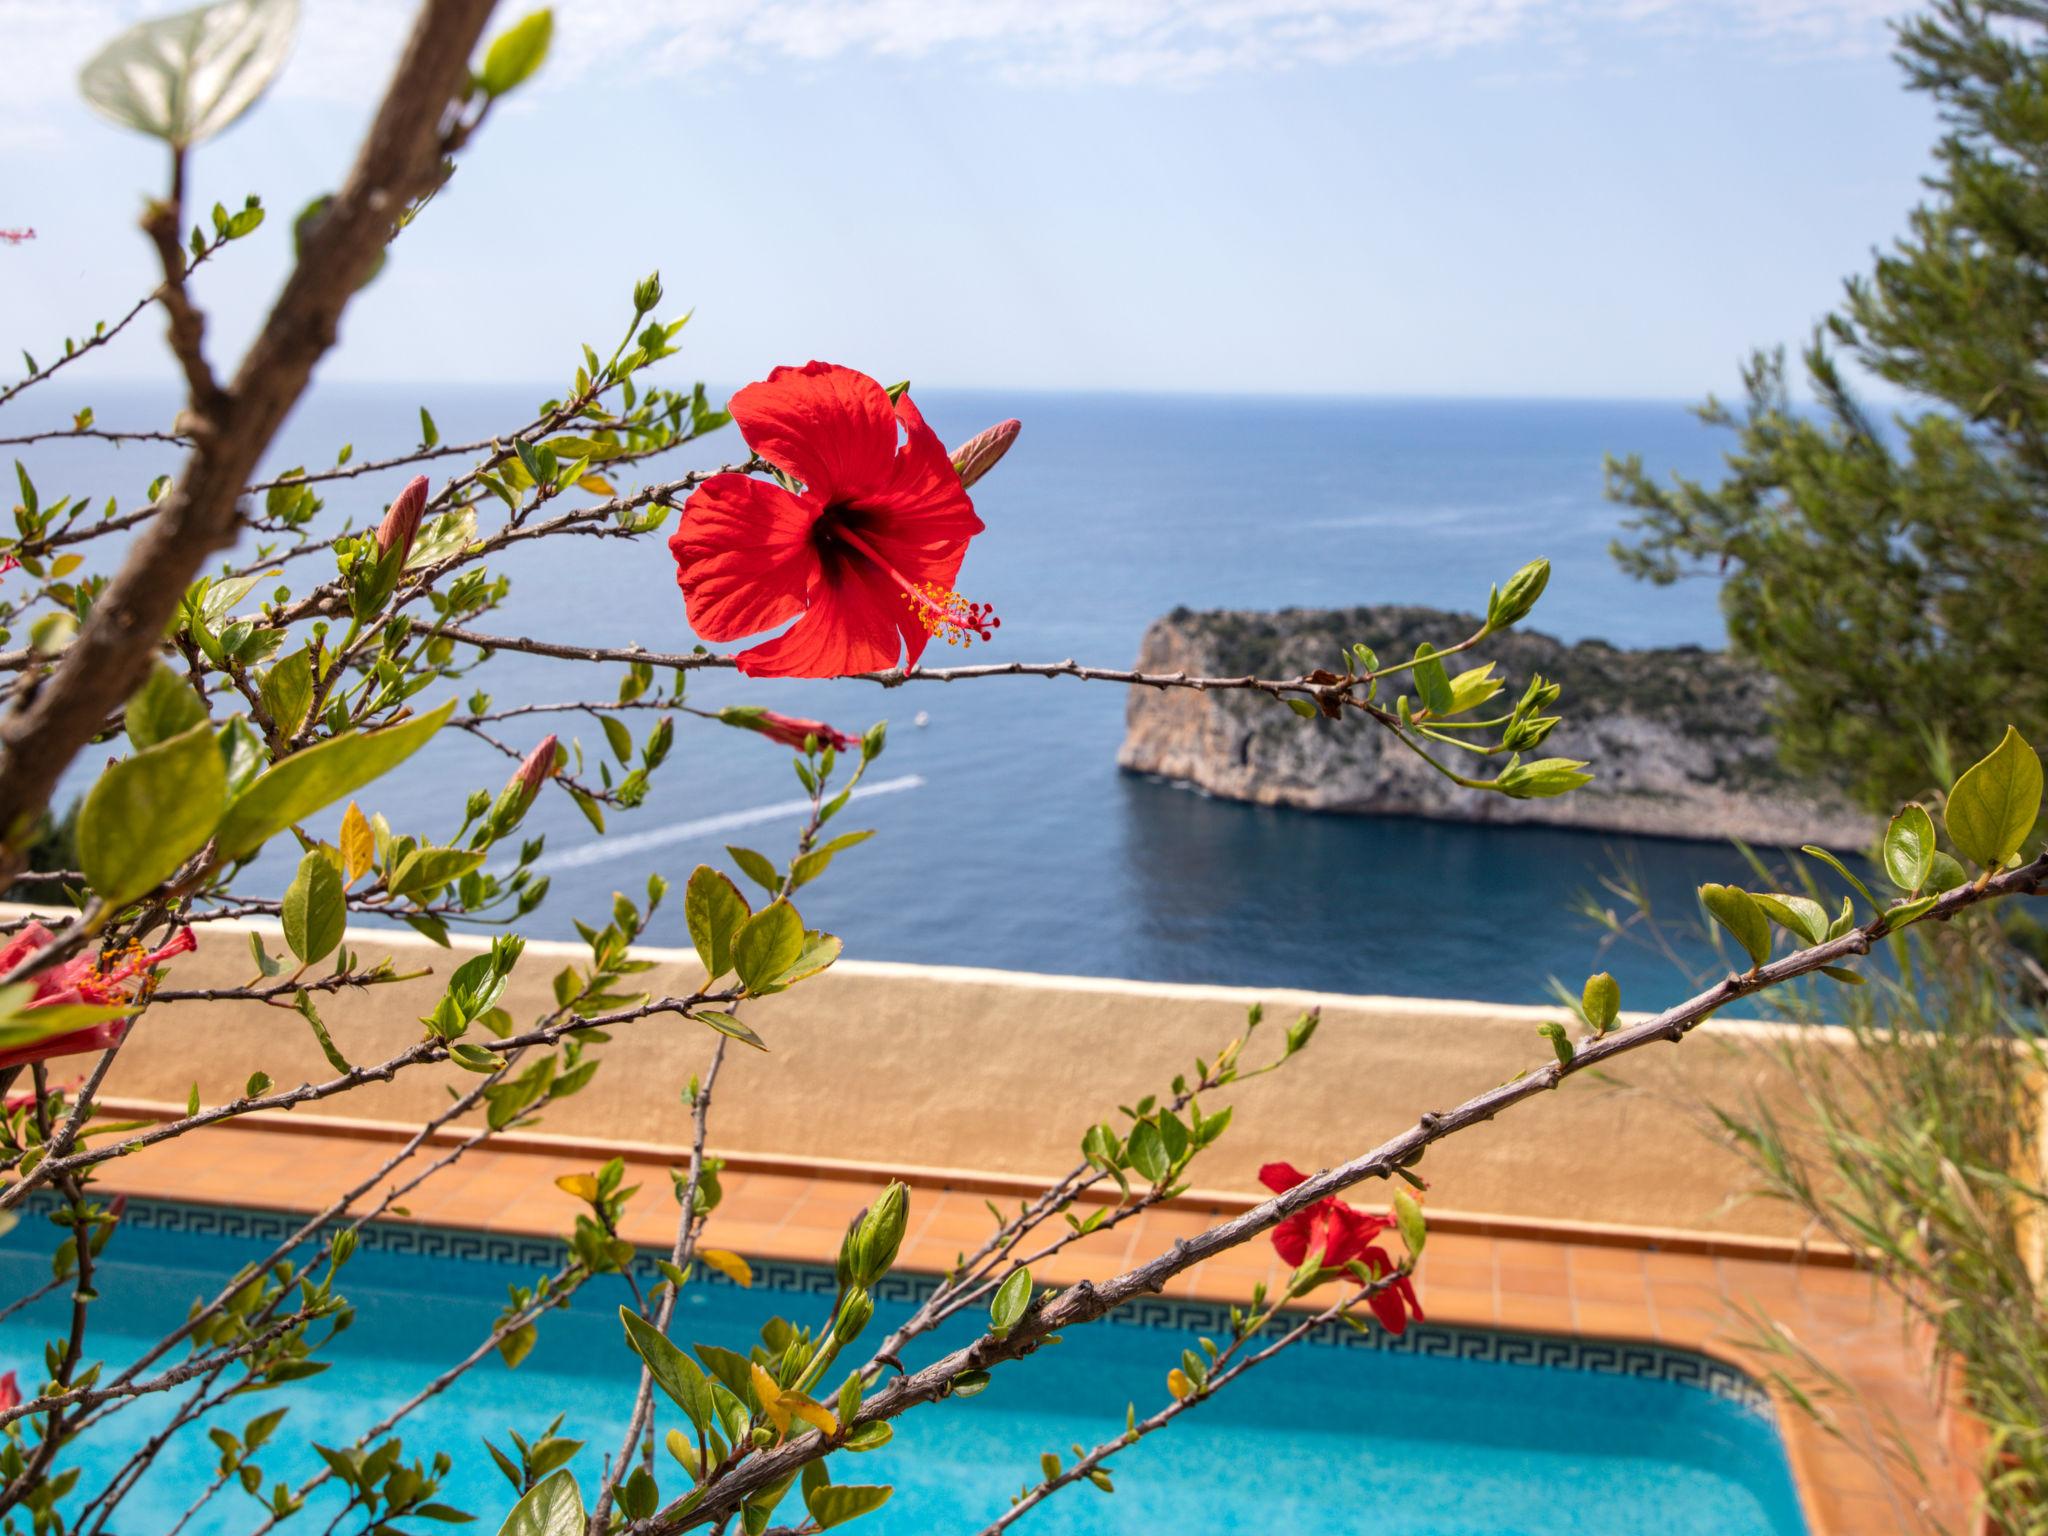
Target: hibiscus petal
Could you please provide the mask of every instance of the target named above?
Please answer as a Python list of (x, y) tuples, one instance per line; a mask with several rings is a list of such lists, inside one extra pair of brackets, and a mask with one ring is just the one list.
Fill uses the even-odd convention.
[(861, 501), (863, 531), (872, 538), (906, 546), (961, 545), (984, 529), (946, 449), (906, 395), (896, 406), (905, 427), (906, 440), (894, 456), (886, 485)]
[[(0, 1051), (0, 1071), (39, 1061), (102, 1050), (120, 1041), (124, 1036), (130, 1020), (122, 1019), (89, 1026), (52, 1036), (8, 1051)], [(71, 1003), (81, 1001), (77, 996), (48, 999), (52, 1003)]]
[(1271, 1235), (1273, 1247), (1283, 1261), (1292, 1266), (1299, 1266), (1307, 1258), (1314, 1236), (1314, 1217), (1307, 1211), (1288, 1218), (1274, 1228)]
[(866, 562), (838, 561), (813, 588), (810, 603), (801, 619), (778, 637), (737, 654), (738, 668), (747, 675), (822, 678), (886, 669), (896, 664), (903, 642), (898, 617), (908, 606), (893, 582)]
[(813, 361), (800, 368), (778, 367), (764, 381), (744, 387), (731, 399), (730, 410), (753, 451), (804, 483), (820, 504), (860, 500), (888, 485), (898, 441), (898, 419), (885, 390), (872, 378), (849, 368)]
[(787, 620), (803, 610), (805, 594), (819, 564), (809, 537), (818, 512), (816, 504), (797, 497), (777, 485), (738, 474), (720, 474), (704, 482), (688, 499), (677, 531), (669, 540), (692, 629), (703, 639), (719, 643), (754, 634)]
[(1260, 1167), (1257, 1177), (1263, 1185), (1277, 1193), (1282, 1193), (1305, 1181), (1308, 1176), (1287, 1162), (1271, 1162)]
[(1383, 1327), (1391, 1334), (1399, 1337), (1405, 1330), (1408, 1320), (1397, 1285), (1377, 1292), (1368, 1298), (1368, 1305)]
[(0, 975), (4, 975), (29, 956), (52, 942), (54, 936), (41, 922), (31, 921), (26, 927), (0, 947)]

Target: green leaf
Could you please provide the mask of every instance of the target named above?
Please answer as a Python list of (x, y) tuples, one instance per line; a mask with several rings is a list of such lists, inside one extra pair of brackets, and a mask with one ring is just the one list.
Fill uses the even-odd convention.
[(87, 796), (78, 823), (78, 849), (86, 881), (103, 900), (116, 906), (156, 887), (205, 844), (220, 823), (227, 798), (226, 769), (209, 724), (203, 722), (178, 735), (123, 759), (103, 772)]
[(488, 47), (483, 65), (477, 76), (477, 84), (489, 96), (495, 98), (515, 88), (533, 75), (544, 61), (551, 39), (553, 22), (552, 9), (543, 9), (529, 15), (494, 39)]
[(1833, 854), (1815, 845), (1803, 845), (1801, 851), (1826, 863), (1845, 879), (1865, 900), (1875, 910), (1879, 909), (1879, 904), (1864, 883), (1859, 879)]
[(991, 1328), (996, 1338), (1005, 1339), (1024, 1317), (1031, 1299), (1032, 1283), (1028, 1268), (1019, 1267), (1008, 1276), (995, 1293), (990, 1306)]
[(885, 1485), (828, 1485), (806, 1493), (807, 1508), (812, 1518), (821, 1530), (841, 1525), (882, 1507), (892, 1495), (893, 1488)]
[(125, 710), (124, 725), (132, 747), (141, 751), (181, 734), (208, 717), (205, 705), (187, 681), (159, 661), (140, 688), (130, 697)]
[(1306, 698), (1288, 696), (1282, 700), (1292, 712), (1303, 718), (1310, 719), (1316, 718), (1319, 712), (1315, 704)]
[(1947, 853), (1937, 850), (1932, 859), (1928, 883), (1935, 892), (1944, 893), (1968, 882), (1969, 876), (1960, 863)]
[(1561, 1065), (1570, 1066), (1575, 1058), (1575, 1048), (1568, 1032), (1562, 1024), (1554, 1021), (1548, 1021), (1538, 1026), (1538, 1032), (1550, 1041), (1557, 1059)]
[(838, 959), (843, 947), (840, 939), (834, 935), (813, 931), (805, 933), (803, 946), (798, 956), (778, 979), (780, 987), (786, 988), (827, 969)]
[(748, 993), (761, 996), (783, 989), (783, 979), (805, 950), (805, 932), (800, 916), (787, 901), (776, 901), (746, 921), (733, 940), (732, 963)]
[(1417, 695), (1433, 716), (1442, 717), (1452, 712), (1455, 706), (1455, 696), (1447, 674), (1433, 647), (1425, 643), (1417, 647), (1413, 674)]
[(1393, 1206), (1396, 1222), (1411, 1258), (1418, 1257), (1423, 1253), (1427, 1235), (1425, 1218), (1419, 1204), (1404, 1190), (1395, 1190), (1393, 1197)]
[(260, 696), (280, 738), (288, 741), (303, 725), (312, 704), (313, 686), (310, 651), (302, 647), (272, 666), (263, 678)]
[(1171, 1170), (1161, 1135), (1156, 1125), (1149, 1121), (1139, 1121), (1132, 1128), (1127, 1149), (1131, 1165), (1152, 1184), (1158, 1185), (1166, 1179)]
[(1932, 871), (1936, 845), (1934, 824), (1927, 810), (1916, 803), (1907, 806), (1891, 819), (1883, 840), (1883, 862), (1888, 876), (1899, 889), (1911, 893), (1923, 887)]
[(721, 976), (732, 967), (732, 940), (752, 912), (744, 897), (723, 873), (702, 864), (692, 872), (685, 889), (684, 911), (689, 933), (705, 968), (707, 982)]
[(727, 850), (741, 871), (773, 896), (779, 895), (782, 884), (782, 875), (768, 859), (754, 850), (728, 845)]
[(1710, 883), (1700, 886), (1699, 893), (1701, 903), (1708, 913), (1734, 936), (1756, 965), (1760, 965), (1769, 957), (1771, 942), (1770, 923), (1765, 911), (1749, 893), (1735, 887)]
[(1588, 1024), (1597, 1034), (1604, 1033), (1613, 1026), (1618, 1017), (1621, 998), (1619, 984), (1610, 973), (1600, 972), (1589, 977), (1582, 990), (1581, 1006)]
[(316, 849), (305, 854), (283, 898), (281, 918), (286, 942), (302, 964), (314, 964), (333, 951), (345, 934), (346, 902), (340, 875), (324, 853)]
[(223, 859), (241, 859), (256, 851), (268, 838), (380, 777), (422, 747), (451, 715), (456, 701), (452, 699), (428, 714), (368, 733), (346, 733), (295, 754), (260, 775), (231, 802), (217, 829)]
[(295, 994), (294, 1005), (308, 1022), (327, 1061), (337, 1072), (348, 1073), (354, 1069), (339, 1051), (319, 1015), (310, 995), (302, 988)]
[(615, 714), (599, 714), (599, 720), (613, 754), (622, 765), (630, 764), (633, 751), (633, 738), (630, 730)]
[(109, 119), (182, 148), (206, 139), (228, 127), (257, 101), (282, 66), (289, 51), (297, 19), (297, 0), (218, 0), (214, 4), (141, 22), (118, 35), (87, 62), (78, 79), (86, 103)]
[(1830, 924), (1825, 910), (1819, 902), (1807, 897), (1794, 895), (1753, 893), (1752, 898), (1772, 921), (1809, 945), (1821, 943), (1827, 938)]
[(2043, 768), (2037, 753), (2010, 725), (1996, 749), (1961, 776), (1950, 791), (1944, 819), (1952, 842), (1964, 857), (1989, 870), (2003, 867), (2023, 846), (2039, 814), (2043, 789)]
[(651, 1380), (680, 1408), (701, 1433), (715, 1423), (712, 1387), (699, 1366), (657, 1329), (631, 1309), (622, 1305), (619, 1309), (628, 1344), (646, 1365)]
[(430, 449), (438, 445), (441, 437), (434, 419), (426, 407), (420, 406), (419, 411), (421, 430), (421, 446)]
[(798, 857), (791, 866), (792, 887), (799, 888), (823, 873), (837, 853), (865, 841), (874, 835), (872, 828), (844, 834)]
[(1941, 893), (1931, 893), (1900, 903), (1886, 910), (1884, 914), (1890, 930), (1896, 932), (1909, 925), (1923, 915), (1941, 899)]
[(407, 854), (387, 882), (389, 893), (395, 898), (427, 892), (454, 882), (483, 864), (487, 856), (486, 851), (435, 847), (424, 847)]
[(517, 1502), (501, 1527), (498, 1536), (584, 1536), (587, 1520), (578, 1485), (572, 1473), (565, 1469), (554, 1473), (538, 1484)]

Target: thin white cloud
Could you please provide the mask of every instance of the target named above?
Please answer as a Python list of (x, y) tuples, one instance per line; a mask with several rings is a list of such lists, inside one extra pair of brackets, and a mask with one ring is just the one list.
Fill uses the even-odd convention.
[[(722, 70), (787, 69), (857, 58), (919, 62), (1030, 84), (1187, 85), (1230, 75), (1517, 48), (1520, 68), (1573, 67), (1602, 32), (1728, 39), (1777, 54), (1862, 55), (1888, 46), (1887, 22), (1907, 0), (557, 0), (556, 52), (543, 78), (548, 89), (572, 88), (622, 68), (641, 76), (691, 77)], [(0, 16), (10, 48), (10, 112), (0, 119), (0, 149), (48, 138), (47, 108), (70, 95), (78, 68), (100, 42), (137, 17), (176, 8), (188, 0), (0, 0)], [(279, 87), (289, 97), (357, 101), (389, 69), (412, 7), (404, 0), (306, 0), (297, 54)]]

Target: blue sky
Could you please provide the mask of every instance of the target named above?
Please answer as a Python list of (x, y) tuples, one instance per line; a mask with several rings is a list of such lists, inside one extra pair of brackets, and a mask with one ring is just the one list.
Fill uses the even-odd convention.
[[(1800, 338), (1918, 197), (1934, 122), (1900, 87), (1876, 0), (655, 0), (570, 0), (557, 8), (557, 52), (543, 78), (473, 144), (457, 177), (350, 312), (329, 379), (435, 381), (555, 379), (583, 341), (612, 341), (635, 277), (660, 267), (672, 310), (696, 307), (684, 368), (729, 383), (814, 355), (935, 386), (1411, 394), (1684, 396), (1727, 387), (1751, 344)], [(172, 7), (119, 0), (0, 0), (16, 95), (0, 125), (0, 227), (34, 226), (36, 241), (0, 251), (0, 356), (52, 352), (64, 331), (119, 312), (151, 279), (134, 214), (162, 174), (158, 147), (99, 121), (75, 101), (69, 83), (87, 51), (126, 20)], [(231, 203), (260, 191), (274, 218), (204, 275), (217, 355), (246, 340), (284, 269), (291, 210), (338, 181), (404, 25), (397, 0), (306, 0), (301, 41), (272, 98), (197, 156), (196, 195)], [(92, 379), (163, 377), (159, 346), (147, 335), (95, 363)]]

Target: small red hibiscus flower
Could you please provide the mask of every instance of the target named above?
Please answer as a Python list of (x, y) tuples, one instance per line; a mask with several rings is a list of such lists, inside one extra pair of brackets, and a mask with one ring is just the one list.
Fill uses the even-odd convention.
[[(92, 955), (82, 955), (47, 968), (31, 978), (35, 993), (24, 1014), (43, 1007), (71, 1005), (116, 1005), (131, 1001), (123, 985), (166, 960), (197, 948), (190, 927), (182, 929), (160, 949), (146, 952), (136, 945), (126, 957), (103, 965)], [(86, 1026), (0, 1051), (0, 1070), (41, 1060), (104, 1049), (123, 1039), (131, 1020), (121, 1019)], [(54, 936), (40, 923), (32, 922), (0, 949), (0, 974), (4, 974), (53, 941)]]
[(20, 1405), (22, 1398), (16, 1372), (11, 1369), (0, 1376), (0, 1412), (8, 1411)]
[[(1274, 1248), (1283, 1261), (1298, 1268), (1312, 1252), (1321, 1251), (1323, 1268), (1340, 1269), (1355, 1261), (1363, 1262), (1376, 1278), (1394, 1273), (1397, 1267), (1386, 1250), (1373, 1240), (1395, 1225), (1392, 1219), (1329, 1197), (1283, 1220), (1271, 1233)], [(1425, 1319), (1410, 1278), (1401, 1274), (1394, 1283), (1371, 1296), (1367, 1303), (1387, 1332), (1400, 1335), (1410, 1319)], [(1259, 1168), (1260, 1183), (1281, 1194), (1305, 1181), (1309, 1176), (1285, 1162), (1272, 1162)]]
[(931, 637), (988, 639), (999, 622), (987, 605), (967, 601), (953, 587), (970, 539), (984, 530), (948, 453), (907, 395), (893, 404), (877, 381), (852, 369), (814, 361), (801, 368), (782, 367), (733, 396), (731, 411), (752, 451), (803, 487), (799, 492), (741, 474), (715, 475), (691, 494), (670, 545), (691, 626), (706, 641), (733, 641), (796, 619), (782, 634), (737, 654), (738, 669), (752, 676), (832, 677), (916, 663)]

